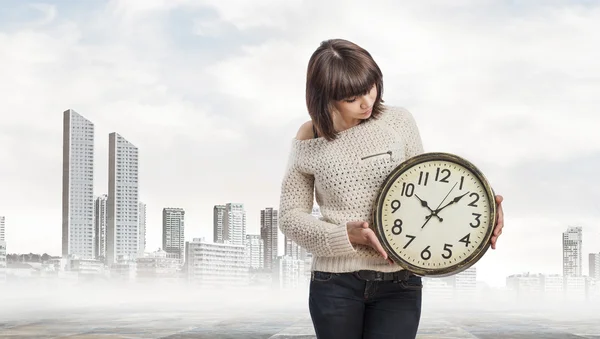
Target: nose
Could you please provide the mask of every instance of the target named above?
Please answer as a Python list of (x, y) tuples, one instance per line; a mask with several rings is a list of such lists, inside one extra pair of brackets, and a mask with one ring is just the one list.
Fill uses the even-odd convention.
[(361, 108), (363, 109), (367, 109), (371, 107), (372, 107), (373, 104), (375, 99), (373, 98), (369, 95), (366, 95), (362, 97), (361, 102)]

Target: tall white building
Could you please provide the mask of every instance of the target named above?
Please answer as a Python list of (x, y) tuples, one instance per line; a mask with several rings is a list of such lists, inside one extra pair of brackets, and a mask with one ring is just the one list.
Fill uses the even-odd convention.
[(224, 243), (225, 238), (224, 237), (224, 222), (226, 210), (226, 205), (215, 205), (213, 209), (213, 242), (218, 243)]
[(113, 264), (120, 259), (136, 260), (138, 253), (138, 210), (139, 206), (138, 161), (138, 148), (117, 133), (109, 133), (109, 183), (107, 208), (108, 216), (106, 260), (108, 264)]
[(63, 113), (63, 157), (62, 180), (62, 257), (73, 255), (82, 259), (91, 259), (95, 258), (94, 247), (94, 197), (93, 193), (94, 173), (94, 124), (70, 108)]
[(185, 252), (185, 211), (181, 208), (163, 208), (163, 250), (167, 252), (170, 258), (176, 258), (183, 261)]
[(600, 281), (600, 253), (590, 253), (589, 256), (589, 277), (597, 280)]
[(263, 241), (259, 234), (253, 235), (248, 234), (246, 237), (245, 251), (246, 249), (245, 255), (247, 262), (247, 267), (254, 269), (262, 269), (264, 262), (264, 248)]
[(261, 224), (260, 228), (261, 234), (264, 244), (264, 268), (270, 271), (274, 270), (275, 266), (275, 262), (278, 256), (278, 210), (271, 207), (268, 207), (260, 211), (260, 220)]
[(569, 226), (563, 234), (563, 276), (568, 277), (577, 277), (582, 276), (582, 227)]
[(0, 241), (5, 241), (5, 218), (4, 216), (0, 216)]
[(143, 257), (146, 247), (146, 204), (142, 202), (139, 202), (139, 207), (138, 211), (139, 215), (138, 220), (139, 225), (138, 228), (138, 257)]
[(0, 283), (2, 283), (6, 281), (6, 275), (7, 261), (6, 257), (5, 224), (5, 218), (4, 216), (0, 216)]
[(246, 213), (244, 209), (244, 205), (240, 203), (227, 203), (225, 208), (223, 228), (224, 228), (224, 240), (226, 240), (231, 244), (244, 246), (246, 238)]
[(107, 205), (108, 195), (104, 194), (95, 198), (94, 207), (94, 229), (95, 239), (94, 241), (96, 258), (106, 258), (106, 241), (107, 219)]

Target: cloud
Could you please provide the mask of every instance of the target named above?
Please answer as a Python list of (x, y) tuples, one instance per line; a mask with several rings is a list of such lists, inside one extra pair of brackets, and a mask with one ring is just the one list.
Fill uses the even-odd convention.
[(52, 5), (39, 3), (32, 3), (34, 4), (29, 4), (29, 7), (38, 11), (42, 12), (43, 16), (32, 24), (35, 26), (43, 26), (52, 22), (55, 18), (57, 13), (56, 11), (56, 7)]

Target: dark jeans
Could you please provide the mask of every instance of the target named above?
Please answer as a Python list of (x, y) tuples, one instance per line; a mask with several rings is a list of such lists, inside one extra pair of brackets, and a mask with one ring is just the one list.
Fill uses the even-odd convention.
[(355, 272), (351, 273), (333, 273), (314, 271), (310, 283), (309, 308), (316, 334), (318, 339), (415, 339), (421, 315), (422, 295), (422, 282), (419, 276), (411, 276), (405, 281), (366, 281)]

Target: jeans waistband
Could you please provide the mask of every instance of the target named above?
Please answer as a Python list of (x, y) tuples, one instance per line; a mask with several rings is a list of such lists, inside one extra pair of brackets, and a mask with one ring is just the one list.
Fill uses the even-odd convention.
[(404, 281), (408, 280), (412, 276), (416, 276), (412, 272), (405, 270), (398, 271), (394, 272), (383, 272), (368, 270), (353, 271), (353, 275), (362, 280), (369, 281)]

